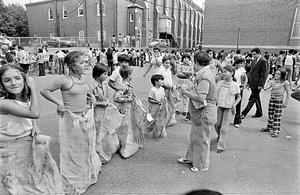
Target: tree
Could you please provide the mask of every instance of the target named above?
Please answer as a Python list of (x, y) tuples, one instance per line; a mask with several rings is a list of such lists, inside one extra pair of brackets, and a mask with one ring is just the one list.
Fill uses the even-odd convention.
[(18, 4), (11, 4), (7, 6), (5, 6), (2, 0), (0, 0), (0, 33), (4, 33), (8, 36), (20, 37), (29, 36), (28, 21), (25, 8)]

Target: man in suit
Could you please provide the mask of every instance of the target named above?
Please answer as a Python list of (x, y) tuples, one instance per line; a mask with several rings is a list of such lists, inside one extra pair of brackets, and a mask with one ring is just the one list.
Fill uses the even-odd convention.
[(252, 63), (249, 75), (249, 81), (248, 83), (251, 90), (251, 95), (250, 95), (248, 103), (246, 107), (242, 112), (242, 114), (241, 118), (243, 119), (248, 113), (251, 109), (255, 102), (256, 108), (256, 112), (254, 116), (252, 117), (262, 117), (263, 114), (261, 105), (260, 96), (259, 97), (260, 92), (263, 88), (268, 75), (268, 64), (267, 60), (262, 57), (261, 53), (259, 48), (250, 49), (254, 59)]

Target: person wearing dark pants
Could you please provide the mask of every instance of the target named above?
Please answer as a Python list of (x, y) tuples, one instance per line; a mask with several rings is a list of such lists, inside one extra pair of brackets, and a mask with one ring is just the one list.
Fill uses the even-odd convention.
[(235, 60), (234, 64), (232, 65), (236, 68), (234, 76), (235, 79), (240, 88), (240, 93), (241, 99), (237, 105), (236, 106), (236, 113), (234, 119), (234, 127), (239, 128), (240, 124), (242, 123), (241, 118), (241, 106), (243, 94), (243, 91), (246, 86), (248, 83), (248, 77), (246, 73), (246, 71), (244, 67), (245, 60), (242, 58), (238, 58), (240, 59)]
[(45, 76), (45, 72), (44, 61), (44, 56), (43, 51), (40, 47), (38, 50), (37, 62), (38, 61), (39, 72), (38, 76)]
[(234, 117), (234, 126), (237, 128), (239, 128), (239, 124), (241, 124), (241, 106), (243, 94), (243, 89), (241, 86), (240, 91), (240, 95), (241, 99), (237, 105), (236, 106), (236, 113)]
[(21, 64), (20, 62), (20, 67), (23, 69), (25, 74), (27, 74), (29, 69), (30, 64)]
[(256, 112), (254, 116), (252, 117), (262, 117), (263, 113), (261, 105), (260, 96), (260, 92), (263, 88), (268, 75), (268, 62), (261, 55), (260, 49), (258, 48), (254, 48), (251, 50), (252, 56), (253, 54), (254, 59), (252, 63), (249, 75), (249, 86), (251, 90), (251, 95), (250, 95), (248, 103), (246, 107), (242, 112), (242, 114), (241, 119), (246, 118), (245, 117), (251, 109), (255, 103), (256, 107)]
[(38, 63), (39, 69), (39, 76), (45, 76), (45, 70), (44, 63)]
[(261, 89), (251, 88), (251, 95), (250, 95), (248, 103), (246, 107), (242, 112), (242, 114), (241, 119), (245, 118), (245, 117), (249, 111), (250, 111), (254, 104), (256, 105), (256, 112), (254, 116), (252, 117), (261, 117), (263, 115), (262, 110), (260, 98), (260, 93)]

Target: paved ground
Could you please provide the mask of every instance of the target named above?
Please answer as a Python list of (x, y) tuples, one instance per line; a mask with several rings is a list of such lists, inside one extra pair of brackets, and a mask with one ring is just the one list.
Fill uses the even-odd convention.
[[(144, 146), (137, 154), (126, 160), (121, 158), (118, 154), (114, 156), (111, 162), (103, 167), (98, 179), (97, 183), (89, 188), (86, 194), (180, 194), (193, 189), (206, 188), (216, 190), (226, 194), (300, 194), (300, 149), (299, 145), (300, 131), (300, 103), (292, 99), (284, 112), (282, 126), (282, 130), (278, 138), (272, 138), (266, 133), (260, 133), (259, 129), (266, 126), (267, 116), (268, 91), (261, 94), (264, 113), (263, 117), (259, 119), (250, 118), (256, 110), (252, 109), (248, 116), (243, 121), (242, 126), (238, 129), (231, 126), (229, 130), (227, 142), (227, 150), (221, 154), (216, 154), (216, 133), (212, 132), (211, 162), (210, 171), (203, 173), (192, 173), (188, 167), (177, 163), (177, 159), (185, 154), (190, 130), (190, 123), (185, 121), (180, 115), (178, 118), (178, 124), (167, 129), (168, 133), (168, 139), (156, 141), (152, 140), (146, 140)], [(56, 161), (59, 162), (58, 132), (58, 119), (56, 115), (56, 107), (39, 96), (41, 111), (41, 117), (39, 121), (39, 126), (43, 133), (51, 136), (55, 139), (51, 145), (51, 150)], [(134, 71), (134, 88), (137, 95), (144, 101), (150, 87), (150, 80), (148, 76), (145, 80), (141, 75), (146, 70), (135, 66)], [(48, 75), (45, 77), (36, 78), (39, 88), (43, 87), (52, 80), (58, 77), (54, 75)], [(243, 108), (247, 102), (249, 95), (249, 90), (243, 98)], [(57, 91), (56, 95), (61, 96)]]

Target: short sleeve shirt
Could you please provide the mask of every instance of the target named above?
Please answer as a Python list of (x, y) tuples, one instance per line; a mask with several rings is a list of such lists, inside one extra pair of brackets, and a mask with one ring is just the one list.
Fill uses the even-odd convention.
[(235, 100), (235, 95), (239, 94), (240, 93), (240, 89), (238, 84), (235, 82), (234, 81), (228, 82), (222, 80), (218, 82), (216, 87), (217, 93), (217, 102), (219, 107), (227, 108), (231, 108)]
[(108, 84), (105, 80), (102, 84), (100, 84), (95, 80), (93, 80), (93, 84), (92, 88), (93, 94), (95, 97), (97, 101), (97, 102), (101, 102), (109, 100), (108, 99)]
[(245, 71), (244, 67), (240, 67), (240, 68), (236, 70), (234, 76), (236, 80), (236, 81), (239, 86), (242, 85), (242, 77), (245, 76), (246, 76), (246, 69)]
[(157, 74), (159, 74), (163, 76), (164, 78), (163, 82), (165, 86), (170, 87), (174, 86), (173, 85), (172, 76), (171, 70), (169, 69), (164, 68), (164, 66), (160, 66), (156, 73)]
[(163, 56), (158, 56), (160, 57), (153, 57), (151, 60), (151, 64), (153, 64), (153, 68), (155, 69), (159, 68), (162, 64), (162, 62)]
[(120, 66), (118, 66), (112, 73), (111, 77), (110, 75), (110, 80), (115, 82), (116, 83), (120, 85), (122, 85), (122, 82), (123, 80), (119, 72), (120, 68)]
[(160, 87), (161, 88), (152, 87), (149, 92), (148, 98), (149, 97), (158, 101), (159, 102), (161, 102), (165, 96), (164, 88)]
[(190, 65), (179, 64), (178, 66), (177, 64), (177, 70), (178, 72), (187, 73), (193, 73), (193, 67), (190, 63)]

